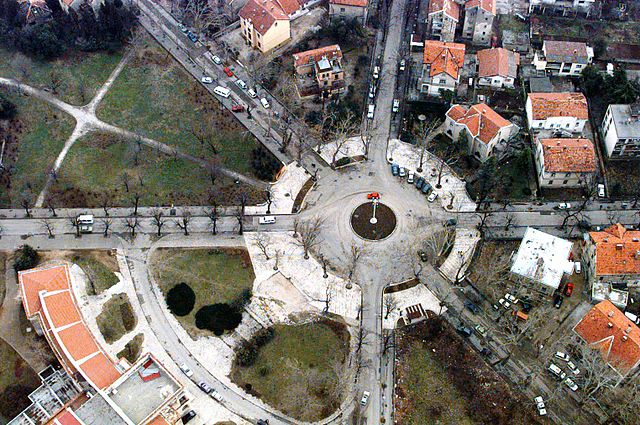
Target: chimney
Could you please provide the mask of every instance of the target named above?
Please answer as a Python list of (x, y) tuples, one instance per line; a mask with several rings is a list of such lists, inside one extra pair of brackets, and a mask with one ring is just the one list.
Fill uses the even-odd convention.
[(608, 313), (608, 317), (612, 317), (614, 316), (614, 312), (612, 311), (611, 311)]
[(623, 244), (619, 244), (621, 243), (617, 244), (616, 245), (616, 250), (622, 250), (623, 248)]
[(613, 328), (613, 324), (610, 322), (607, 324), (608, 328)]
[(628, 337), (625, 335), (623, 335), (621, 339), (622, 339), (623, 343), (625, 341), (627, 341)]
[(640, 250), (637, 250), (634, 255), (634, 258), (637, 259), (635, 260), (640, 259)]
[(627, 329), (624, 330), (625, 334), (629, 334), (630, 333), (632, 328), (631, 325), (628, 325)]

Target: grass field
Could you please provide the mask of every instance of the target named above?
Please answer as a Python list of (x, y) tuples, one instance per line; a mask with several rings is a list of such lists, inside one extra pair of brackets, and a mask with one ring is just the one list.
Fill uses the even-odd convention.
[(3, 127), (0, 121), (0, 134), (4, 133), (7, 141), (3, 158), (3, 162), (8, 171), (0, 174), (0, 208), (19, 207), (23, 197), (35, 199), (44, 186), (47, 174), (53, 165), (67, 138), (72, 134), (75, 119), (34, 98), (25, 97), (12, 92), (7, 96), (18, 106), (18, 115)]
[(329, 415), (339, 407), (341, 399), (340, 378), (343, 374), (344, 364), (348, 351), (348, 334), (344, 326), (333, 322), (316, 322), (299, 325), (275, 325), (274, 330), (275, 334), (273, 339), (260, 349), (255, 363), (248, 368), (233, 367), (232, 378), (236, 383), (256, 394), (266, 402), (286, 414), (303, 421), (316, 421)]
[[(98, 116), (106, 121), (140, 133), (178, 148), (182, 151), (198, 157), (213, 158), (217, 156), (223, 166), (242, 173), (250, 173), (251, 152), (257, 146), (257, 142), (234, 117), (231, 112), (221, 108), (220, 103), (215, 99), (154, 41), (147, 39), (124, 69), (105, 97), (98, 110)], [(199, 140), (194, 134), (206, 134), (207, 141)]]
[[(88, 103), (108, 78), (122, 58), (122, 53), (68, 51), (63, 57), (52, 61), (39, 61), (28, 57), (18, 52), (12, 52), (0, 45), (0, 77), (12, 78), (37, 88), (46, 88), (62, 100), (75, 105), (83, 105)], [(54, 86), (58, 87), (53, 90)]]
[(88, 284), (87, 293), (91, 295), (99, 294), (108, 289), (120, 281), (114, 272), (119, 271), (119, 268), (115, 256), (110, 256), (108, 251), (81, 251), (73, 254), (71, 260), (83, 269), (89, 280)]
[(0, 339), (0, 373), (0, 423), (2, 418), (11, 419), (30, 404), (29, 400), (27, 397), (30, 392), (39, 386), (40, 383), (36, 373), (4, 340)]
[(195, 306), (190, 314), (177, 318), (182, 325), (192, 336), (205, 335), (212, 335), (209, 331), (197, 329), (195, 325), (195, 313), (204, 306), (219, 303), (230, 303), (240, 298), (244, 291), (252, 288), (255, 277), (247, 251), (240, 249), (158, 249), (151, 258), (151, 270), (156, 281), (160, 288), (165, 294), (174, 286), (183, 282), (190, 286), (196, 295)]
[(104, 305), (101, 312), (96, 318), (98, 327), (108, 344), (119, 340), (122, 336), (131, 331), (135, 328), (137, 321), (128, 297), (125, 293), (113, 295)]
[(140, 333), (132, 338), (125, 346), (123, 350), (117, 353), (117, 358), (125, 357), (132, 364), (137, 361), (141, 353), (142, 349), (142, 345), (144, 341), (144, 334)]

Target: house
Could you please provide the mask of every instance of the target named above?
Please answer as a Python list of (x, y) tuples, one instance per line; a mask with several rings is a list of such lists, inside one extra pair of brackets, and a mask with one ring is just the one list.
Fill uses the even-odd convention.
[(584, 68), (591, 63), (594, 56), (593, 49), (584, 43), (579, 42), (544, 40), (541, 52), (537, 50), (534, 54), (533, 64), (538, 71), (544, 71), (548, 74), (562, 76), (579, 76)]
[(602, 125), (602, 134), (606, 149), (607, 156), (612, 159), (636, 159), (640, 158), (640, 101), (630, 105), (614, 104), (609, 105), (605, 114)]
[(426, 40), (424, 43), (423, 66), (421, 75), (418, 79), (418, 86), (421, 92), (433, 96), (437, 96), (441, 95), (441, 91), (448, 90), (455, 91), (457, 85), (460, 77), (460, 71), (464, 64), (465, 44), (443, 42), (434, 40)]
[(456, 28), (459, 20), (460, 8), (458, 4), (453, 0), (430, 0), (427, 18), (427, 30), (431, 37), (444, 42), (454, 42)]
[(547, 10), (554, 11), (560, 11), (564, 14), (570, 11), (589, 14), (592, 7), (595, 4), (596, 0), (530, 0), (529, 7), (529, 12), (530, 14), (537, 10), (543, 13)]
[(481, 86), (489, 86), (495, 88), (514, 88), (514, 82), (517, 77), (518, 67), (520, 63), (520, 54), (509, 51), (503, 48), (494, 48), (477, 51), (478, 77), (477, 84)]
[(329, 15), (331, 19), (357, 19), (363, 26), (366, 23), (368, 10), (368, 0), (329, 0)]
[(485, 104), (476, 104), (467, 109), (461, 105), (454, 105), (447, 111), (445, 122), (446, 134), (456, 142), (463, 131), (468, 141), (468, 153), (483, 163), (492, 155), (497, 144), (506, 142), (517, 127), (502, 117)]
[(591, 180), (597, 169), (596, 155), (594, 145), (590, 140), (583, 138), (536, 138), (535, 159), (538, 181), (541, 188), (576, 188)]
[[(341, 64), (342, 57), (342, 52), (339, 45), (331, 45), (320, 48), (297, 53), (293, 55), (294, 65), (296, 73), (302, 82), (307, 77), (313, 77), (317, 92), (329, 95), (342, 92), (345, 86), (344, 79), (344, 71)], [(305, 94), (305, 91), (300, 92)]]
[[(73, 387), (82, 391), (66, 392), (59, 397), (48, 396), (58, 400), (46, 409), (40, 407), (41, 399), (33, 399), (35, 408), (31, 406), (17, 416), (10, 424), (38, 423), (59, 424), (63, 423), (110, 424), (119, 425), (176, 424), (189, 409), (187, 396), (183, 387), (152, 354), (144, 354), (133, 366), (125, 359), (115, 360), (102, 347), (83, 319), (73, 291), (75, 275), (70, 273), (69, 263), (53, 263), (34, 269), (19, 272), (18, 279), (20, 295), (26, 316), (39, 334), (44, 336), (61, 366), (57, 371), (53, 369), (41, 377), (45, 386), (50, 387), (51, 378), (55, 373), (65, 386), (55, 385), (56, 390)], [(72, 416), (71, 420), (62, 420), (66, 416)]]
[(538, 299), (549, 297), (558, 289), (564, 275), (572, 273), (574, 264), (570, 259), (573, 243), (567, 240), (545, 233), (533, 228), (529, 227), (526, 230), (516, 255), (512, 258), (511, 273), (519, 280), (522, 285), (518, 292), (523, 293)]
[(582, 93), (568, 92), (560, 93), (529, 93), (525, 106), (529, 128), (534, 132), (539, 132), (543, 130), (547, 130), (556, 131), (560, 133), (575, 134), (581, 134), (584, 127), (588, 119), (588, 111), (587, 100)]
[(289, 16), (276, 0), (248, 0), (244, 7), (239, 12), (241, 31), (242, 35), (250, 46), (259, 50), (263, 53), (267, 52), (287, 41), (291, 35)]
[(593, 301), (608, 299), (623, 308), (626, 306), (628, 297), (627, 288), (640, 286), (640, 231), (627, 229), (619, 223), (600, 231), (593, 231), (585, 235), (585, 245), (582, 260), (585, 265), (585, 277), (591, 288)]
[(484, 46), (490, 46), (492, 38), (492, 31), (493, 21), (496, 15), (496, 5), (495, 0), (468, 0), (465, 4), (465, 16), (462, 34), (464, 38), (471, 39), (473, 45)]
[(619, 377), (619, 383), (626, 378), (637, 374), (640, 363), (640, 329), (619, 309), (610, 302), (605, 300), (598, 303), (574, 326), (573, 330), (583, 342), (600, 351), (603, 359)]

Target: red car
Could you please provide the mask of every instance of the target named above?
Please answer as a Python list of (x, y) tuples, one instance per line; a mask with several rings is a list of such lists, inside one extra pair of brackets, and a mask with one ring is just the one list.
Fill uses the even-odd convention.
[(235, 112), (243, 112), (245, 111), (245, 107), (242, 105), (233, 105), (232, 107), (232, 111)]
[(367, 194), (367, 199), (380, 199), (380, 194), (377, 192), (374, 192)]
[(233, 73), (230, 69), (229, 67), (226, 67), (223, 69), (227, 76), (229, 77), (233, 77), (234, 74)]
[(572, 283), (567, 283), (566, 287), (564, 292), (567, 297), (570, 297), (572, 294), (574, 288), (574, 284)]

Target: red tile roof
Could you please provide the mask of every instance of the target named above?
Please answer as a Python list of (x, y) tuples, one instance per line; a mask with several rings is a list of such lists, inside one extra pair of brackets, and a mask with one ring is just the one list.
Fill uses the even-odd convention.
[(443, 12), (447, 15), (453, 19), (457, 21), (459, 20), (460, 9), (458, 4), (453, 0), (430, 0), (429, 5), (429, 14), (439, 12)]
[(594, 145), (590, 140), (582, 138), (550, 138), (548, 139), (540, 139), (539, 142), (542, 147), (542, 153), (544, 160), (544, 169), (548, 172), (571, 172), (575, 173), (596, 172), (596, 157)]
[(586, 342), (599, 350), (606, 361), (623, 376), (640, 364), (640, 329), (615, 306), (607, 299), (594, 306), (573, 329)]
[(301, 3), (297, 0), (275, 0), (280, 6), (283, 11), (288, 15), (292, 14), (301, 8)]
[(424, 48), (423, 63), (430, 65), (430, 76), (434, 76), (442, 73), (446, 73), (457, 80), (461, 69), (464, 63), (465, 45), (459, 43), (443, 42), (435, 40), (426, 40), (424, 43)]
[(292, 55), (294, 60), (294, 65), (297, 69), (297, 67), (318, 62), (323, 57), (327, 57), (327, 59), (342, 58), (342, 52), (339, 45), (335, 44), (315, 49), (296, 53)]
[(503, 48), (494, 48), (490, 49), (485, 49), (477, 52), (477, 59), (479, 67), (479, 77), (489, 77), (498, 76), (516, 78), (517, 74), (517, 68), (520, 63), (520, 57), (519, 53), (513, 52)]
[(562, 93), (529, 93), (529, 98), (532, 104), (533, 120), (544, 120), (550, 117), (574, 117), (578, 119), (584, 120), (588, 119), (588, 113), (587, 100), (582, 93), (568, 92)]
[(465, 9), (469, 9), (474, 7), (478, 7), (486, 11), (496, 15), (496, 4), (495, 0), (470, 0), (465, 3)]
[(27, 317), (30, 317), (41, 310), (41, 306), (39, 296), (39, 292), (44, 290), (49, 291), (53, 291), (67, 289), (69, 285), (68, 269), (64, 266), (54, 266), (52, 267), (28, 270), (19, 273), (19, 283), (22, 295), (22, 300)]
[(263, 35), (270, 29), (277, 20), (289, 20), (288, 16), (279, 4), (274, 0), (248, 0), (244, 7), (240, 10), (239, 15), (242, 18), (251, 22), (255, 30), (259, 33)]
[(543, 46), (547, 59), (553, 61), (561, 61), (570, 63), (584, 61), (588, 59), (587, 45), (582, 42), (561, 41), (549, 40), (545, 40)]
[(502, 128), (512, 125), (510, 122), (491, 109), (488, 105), (482, 103), (473, 106), (465, 111), (463, 107), (459, 105), (455, 105), (445, 114), (459, 124), (465, 125), (472, 136), (477, 138), (487, 145), (493, 139)]
[(73, 414), (71, 410), (64, 410), (54, 418), (52, 424), (61, 425), (83, 425), (83, 423)]
[(368, 0), (329, 0), (330, 5), (331, 4), (335, 4), (344, 5), (350, 6), (365, 7), (368, 5)]
[(605, 229), (602, 231), (589, 233), (591, 241), (595, 244), (596, 254), (596, 276), (619, 275), (640, 275), (640, 231), (634, 230), (628, 230), (622, 225), (618, 223)]

